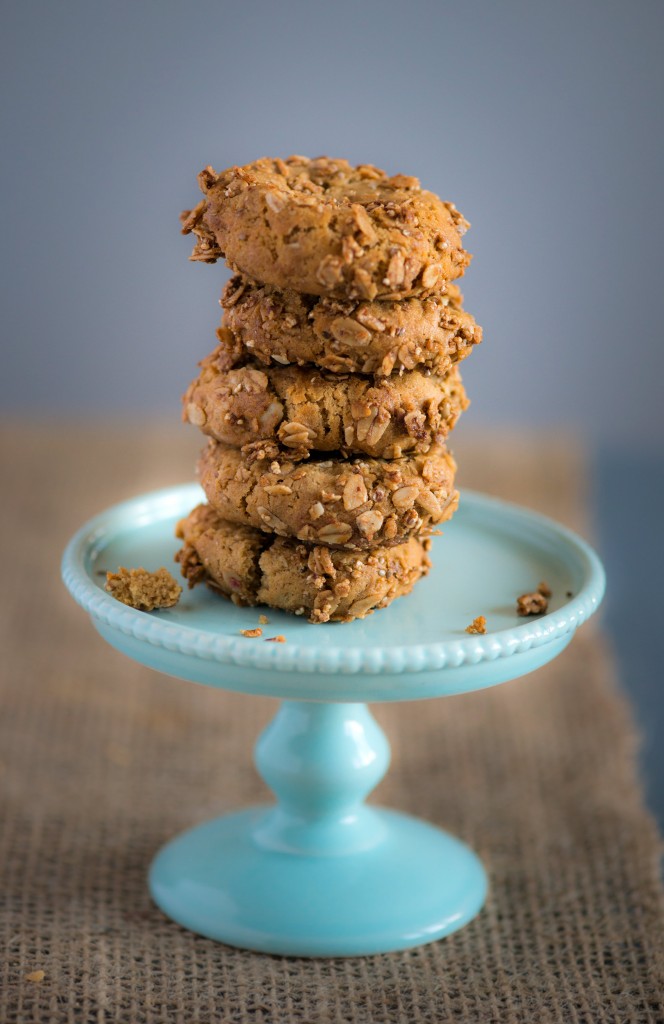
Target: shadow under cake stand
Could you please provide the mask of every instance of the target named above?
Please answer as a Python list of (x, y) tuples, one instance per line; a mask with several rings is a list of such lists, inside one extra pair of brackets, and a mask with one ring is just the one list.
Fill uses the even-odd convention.
[[(604, 572), (596, 555), (578, 536), (540, 515), (476, 493), (464, 492), (458, 513), (433, 544), (433, 570), (408, 597), (365, 619), (348, 624), (316, 625), (270, 609), (264, 636), (284, 634), (285, 644), (245, 638), (238, 631), (257, 625), (257, 609), (236, 607), (203, 587), (184, 593), (177, 607), (148, 615), (122, 605), (104, 591), (105, 572), (121, 566), (168, 567), (177, 548), (173, 525), (204, 497), (196, 484), (149, 493), (106, 510), (83, 526), (68, 545), (63, 561), (63, 579), (76, 601), (88, 611), (97, 630), (116, 649), (162, 673), (228, 690), (282, 699), (279, 712), (257, 741), (256, 768), (276, 795), (276, 803), (229, 814), (190, 829), (165, 845), (151, 865), (149, 883), (154, 900), (167, 915), (190, 930), (235, 946), (271, 953), (308, 956), (360, 955), (398, 950), (433, 941), (462, 927), (481, 910), (488, 882), (480, 860), (463, 842), (432, 825), (402, 813), (365, 804), (364, 798), (382, 778), (389, 764), (389, 743), (364, 703), (431, 698), (482, 689), (532, 672), (565, 649), (578, 626), (596, 610), (604, 591)], [(547, 615), (519, 620), (515, 610), (516, 595), (532, 590), (543, 579), (553, 592)], [(487, 617), (488, 634), (468, 636), (464, 628), (480, 613)]]

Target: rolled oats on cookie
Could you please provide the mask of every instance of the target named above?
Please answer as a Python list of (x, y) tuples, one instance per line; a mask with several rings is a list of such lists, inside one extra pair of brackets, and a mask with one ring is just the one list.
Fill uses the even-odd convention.
[(191, 259), (212, 264), (223, 258), (234, 273), (221, 294), (223, 313), (216, 349), (199, 364), (201, 370), (183, 395), (183, 417), (209, 438), (197, 467), (208, 504), (195, 509), (177, 528), (184, 543), (177, 558), (189, 583), (206, 582), (239, 604), (267, 603), (319, 622), (359, 618), (409, 590), (428, 569), (429, 536), (457, 510), (456, 463), (444, 445), (468, 403), (457, 365), (482, 341), (482, 330), (462, 307), (463, 297), (454, 281), (462, 276), (471, 259), (461, 243), (468, 224), (452, 204), (421, 188), (419, 179), (341, 160), (295, 156), (285, 159), (261, 159), (220, 172), (208, 167), (198, 175), (203, 201), (181, 215), (182, 233), (197, 237)]
[(224, 314), (218, 337), (229, 353), (248, 352), (264, 363), (291, 364), (313, 364), (335, 373), (356, 373), (386, 376), (405, 370), (421, 369), (443, 375), (455, 364), (468, 356), (482, 338), (482, 329), (461, 306), (463, 296), (455, 285), (449, 284), (446, 290), (425, 298), (412, 298), (399, 301), (345, 301), (308, 295), (258, 284), (236, 274), (226, 285), (221, 298)]
[(418, 453), (392, 460), (371, 458), (310, 459), (300, 462), (262, 452), (252, 459), (240, 450), (211, 440), (198, 461), (200, 481), (209, 503), (224, 519), (272, 533), (330, 547), (365, 549), (373, 546), (398, 544), (414, 534), (426, 535), (435, 526), (449, 519), (457, 507), (458, 493), (454, 487), (455, 461), (444, 447), (434, 446), (425, 454)]
[(198, 237), (191, 259), (211, 263), (224, 256), (231, 266), (261, 282), (306, 293), (353, 300), (383, 298), (399, 299), (438, 292), (445, 282), (462, 276), (471, 258), (462, 246), (462, 236), (469, 225), (453, 205), (422, 189), (417, 178), (401, 175), (391, 176), (370, 165), (353, 166), (343, 159), (291, 157), (285, 160), (264, 158), (242, 167), (232, 167), (220, 173), (207, 166), (197, 178), (204, 198), (195, 208), (182, 213), (182, 231)]
[(238, 447), (270, 441), (285, 451), (285, 458), (306, 458), (311, 451), (355, 453), (391, 458), (414, 452), (425, 452), (443, 442), (468, 404), (458, 370), (454, 367), (443, 377), (411, 371), (385, 378), (331, 374), (309, 366), (263, 366), (245, 358), (228, 370), (228, 352), (221, 345), (201, 363), (201, 371), (183, 396), (183, 418), (217, 441)]
[[(184, 545), (176, 557), (190, 586), (203, 582), (238, 605), (266, 605), (308, 617), (313, 624), (334, 621), (347, 622), (364, 617), (410, 591), (419, 578), (426, 574), (430, 567), (427, 541), (413, 538), (398, 546), (353, 552), (308, 545), (294, 540), (268, 536), (260, 531), (225, 521), (209, 505), (200, 505), (178, 524), (176, 533)], [(284, 642), (278, 635), (267, 639)], [(257, 630), (246, 631), (257, 636)]]

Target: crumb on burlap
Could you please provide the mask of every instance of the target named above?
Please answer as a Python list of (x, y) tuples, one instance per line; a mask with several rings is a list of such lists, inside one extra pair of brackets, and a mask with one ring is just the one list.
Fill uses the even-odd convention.
[(105, 590), (119, 601), (133, 608), (144, 611), (173, 607), (178, 601), (182, 592), (182, 588), (164, 567), (152, 572), (139, 568), (128, 569), (124, 567), (119, 567), (117, 573), (107, 572)]
[(272, 637), (266, 638), (266, 642), (270, 642), (285, 643), (287, 639), (282, 635), (277, 635)]
[(519, 616), (529, 616), (543, 614), (548, 609), (548, 599), (539, 590), (531, 593), (526, 593), (518, 597), (516, 602), (517, 608), (517, 612)]
[(486, 634), (486, 620), (485, 616), (482, 615), (475, 617), (472, 623), (465, 628), (465, 631), (470, 634)]
[(40, 969), (30, 973), (25, 976), (25, 980), (32, 983), (39, 983), (43, 981), (45, 977), (45, 971)]
[(255, 627), (257, 628), (240, 630), (240, 634), (245, 637), (254, 638), (262, 636), (262, 629)]
[(548, 599), (552, 596), (552, 591), (550, 587), (546, 581), (540, 581), (537, 587), (537, 592), (541, 595)]
[(260, 615), (259, 616), (259, 620), (258, 620), (261, 625), (269, 624), (269, 620), (267, 616), (263, 614), (262, 614)]

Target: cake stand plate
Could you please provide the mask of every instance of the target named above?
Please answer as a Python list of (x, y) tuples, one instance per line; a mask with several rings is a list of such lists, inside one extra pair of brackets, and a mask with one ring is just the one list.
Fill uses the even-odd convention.
[[(364, 702), (422, 699), (481, 689), (530, 672), (557, 656), (601, 601), (605, 578), (598, 557), (580, 538), (547, 518), (479, 494), (464, 492), (459, 512), (432, 545), (433, 571), (410, 595), (368, 618), (348, 624), (316, 625), (271, 609), (263, 638), (244, 638), (239, 631), (257, 625), (257, 609), (238, 608), (202, 587), (184, 594), (177, 607), (148, 615), (120, 604), (104, 591), (105, 573), (120, 566), (168, 567), (178, 546), (173, 525), (204, 497), (198, 486), (188, 485), (148, 494), (109, 509), (86, 524), (69, 543), (63, 559), (64, 582), (106, 640), (127, 655), (166, 674), (230, 690), (282, 698), (280, 709), (257, 743), (255, 764), (277, 798), (276, 803), (221, 817), (191, 829), (168, 843), (153, 860), (149, 884), (156, 903), (174, 920), (196, 932), (240, 947), (287, 955), (338, 956), (385, 952), (433, 941), (461, 927), (479, 911), (486, 895), (486, 875), (478, 858), (462, 841), (416, 818), (363, 803), (388, 768), (390, 746)], [(515, 596), (535, 588), (544, 579), (553, 592), (547, 615), (519, 620), (515, 610)], [(487, 635), (469, 636), (464, 629), (479, 614), (487, 616)], [(265, 643), (265, 637), (283, 633), (287, 643)]]

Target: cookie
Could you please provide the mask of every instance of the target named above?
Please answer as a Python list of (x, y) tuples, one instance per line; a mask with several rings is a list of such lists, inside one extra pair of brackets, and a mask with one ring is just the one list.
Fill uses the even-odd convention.
[(430, 569), (427, 541), (412, 538), (400, 545), (357, 553), (320, 546), (308, 546), (293, 540), (270, 537), (257, 530), (224, 521), (210, 506), (200, 505), (178, 524), (175, 534), (185, 543), (176, 557), (190, 586), (204, 582), (239, 605), (264, 604), (299, 615), (307, 615), (311, 622), (348, 621), (370, 615), (375, 609), (386, 607), (394, 598), (408, 593), (420, 577)]
[(400, 302), (380, 301), (342, 302), (259, 285), (236, 275), (226, 284), (221, 301), (225, 311), (218, 339), (232, 352), (245, 348), (264, 363), (299, 364), (312, 363), (333, 372), (390, 375), (394, 370), (428, 369), (442, 376), (456, 363), (465, 358), (482, 339), (482, 331), (471, 316), (461, 308), (462, 297), (458, 288), (451, 284), (446, 291), (425, 299), (411, 298)]
[(399, 544), (416, 532), (429, 533), (432, 526), (449, 519), (457, 507), (458, 494), (454, 487), (455, 462), (444, 447), (432, 447), (429, 452), (393, 460), (366, 458), (320, 460), (313, 457), (304, 462), (271, 458), (271, 452), (262, 451), (260, 446), (251, 454), (214, 441), (209, 441), (199, 461), (199, 477), (208, 500), (222, 518), (283, 536), (333, 547), (364, 549), (379, 545)]
[(273, 365), (264, 368), (250, 360), (229, 370), (223, 369), (227, 355), (222, 346), (201, 362), (201, 372), (183, 396), (183, 416), (213, 439), (238, 447), (266, 441), (274, 443), (273, 458), (280, 457), (279, 446), (287, 448), (284, 458), (304, 458), (311, 451), (357, 453), (394, 459), (410, 451), (426, 452), (434, 444), (441, 444), (468, 404), (458, 369), (454, 368), (443, 378), (412, 371), (386, 378), (329, 374), (311, 367)]
[(460, 239), (469, 225), (452, 204), (444, 202), (432, 193), (421, 189), (418, 179), (402, 175), (391, 176), (370, 165), (351, 166), (346, 160), (294, 156), (284, 160), (262, 159), (242, 167), (232, 167), (218, 174), (209, 166), (197, 178), (205, 198), (196, 208), (181, 215), (183, 234), (194, 233), (198, 239), (191, 258), (209, 263), (226, 256), (229, 265), (263, 283), (307, 293), (353, 299), (399, 298), (436, 292), (444, 282), (461, 276), (471, 260)]

